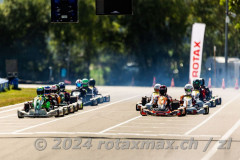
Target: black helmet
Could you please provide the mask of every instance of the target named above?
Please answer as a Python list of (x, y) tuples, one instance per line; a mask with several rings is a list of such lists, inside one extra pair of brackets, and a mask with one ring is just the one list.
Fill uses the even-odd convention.
[(60, 91), (64, 91), (65, 89), (65, 83), (64, 82), (60, 82), (59, 85)]
[(194, 89), (199, 89), (201, 84), (201, 81), (198, 79), (197, 79), (193, 81), (193, 85)]
[(44, 87), (38, 87), (37, 90), (37, 95), (44, 95)]
[(165, 95), (167, 92), (167, 87), (165, 85), (161, 85), (160, 88), (160, 92), (159, 90), (160, 94), (161, 95)]
[(205, 84), (205, 80), (202, 78), (198, 79), (200, 80), (200, 86), (204, 86)]
[(90, 86), (94, 87), (96, 83), (96, 81), (95, 80), (91, 78), (89, 81), (89, 86)]

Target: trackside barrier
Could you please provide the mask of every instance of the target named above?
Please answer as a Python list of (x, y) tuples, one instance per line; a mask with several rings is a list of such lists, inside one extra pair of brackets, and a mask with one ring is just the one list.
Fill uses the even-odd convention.
[(8, 87), (8, 80), (0, 78), (0, 92), (1, 92), (7, 89)]

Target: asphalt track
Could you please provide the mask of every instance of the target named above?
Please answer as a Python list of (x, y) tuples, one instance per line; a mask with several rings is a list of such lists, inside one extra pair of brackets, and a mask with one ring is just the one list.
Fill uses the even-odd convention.
[[(71, 159), (122, 159), (182, 159), (186, 160), (199, 159), (240, 159), (240, 105), (239, 107), (240, 93), (238, 90), (230, 89), (213, 89), (213, 93), (222, 97), (223, 102), (222, 105), (210, 109), (210, 115), (188, 115), (185, 117), (151, 117), (153, 116), (142, 117), (135, 109), (135, 105), (143, 95), (150, 95), (152, 88), (148, 87), (98, 87), (102, 93), (110, 93), (112, 102), (100, 104), (97, 106), (86, 106), (83, 110), (58, 118), (31, 118), (17, 119), (17, 109), (23, 108), (22, 104), (4, 107), (0, 108), (0, 160), (11, 159), (56, 159), (60, 160)], [(37, 150), (34, 145), (37, 138), (44, 138), (47, 143), (47, 147), (42, 151)], [(174, 98), (178, 99), (183, 92), (183, 88), (168, 88), (168, 93)], [(81, 149), (66, 148), (67, 142), (63, 142), (67, 138), (71, 138), (73, 147), (81, 137), (82, 140)], [(140, 144), (151, 141), (155, 143), (160, 142), (165, 142), (165, 147), (158, 149), (155, 144), (154, 148), (144, 146), (142, 149)], [(193, 140), (198, 142), (196, 148), (188, 149), (189, 145), (186, 143), (182, 145), (184, 140)], [(58, 141), (53, 138), (61, 138), (60, 149), (54, 149)], [(221, 140), (226, 140), (225, 149), (219, 149)], [(83, 143), (88, 142), (91, 137), (91, 148), (83, 147)], [(130, 142), (130, 148), (121, 148), (123, 144), (128, 144), (122, 141)], [(116, 141), (121, 141), (120, 148), (116, 147)], [(37, 87), (34, 85), (23, 85), (20, 87)], [(135, 143), (139, 143), (139, 147), (133, 147)], [(74, 86), (69, 86), (70, 90)], [(174, 144), (169, 145), (170, 142)]]

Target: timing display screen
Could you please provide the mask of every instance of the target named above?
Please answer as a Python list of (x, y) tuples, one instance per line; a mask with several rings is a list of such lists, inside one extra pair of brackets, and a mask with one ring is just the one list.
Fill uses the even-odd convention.
[(104, 15), (125, 14), (133, 14), (132, 9), (132, 0), (96, 0), (96, 14), (99, 15)]
[(78, 0), (51, 0), (51, 22), (60, 22), (58, 23), (65, 22), (78, 22)]

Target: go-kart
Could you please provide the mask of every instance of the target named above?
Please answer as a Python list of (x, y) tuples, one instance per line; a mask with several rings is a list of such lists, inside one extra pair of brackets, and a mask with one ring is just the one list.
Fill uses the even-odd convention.
[(206, 94), (206, 100), (209, 101), (210, 101), (211, 105), (214, 105), (213, 101), (214, 102), (215, 102), (216, 105), (214, 107), (217, 105), (221, 105), (222, 101), (221, 97), (215, 95), (214, 97), (212, 94), (212, 90), (211, 92), (208, 88), (209, 94)]
[(215, 107), (216, 106), (216, 102), (213, 100), (209, 100), (211, 101), (204, 100), (204, 101), (200, 99), (200, 91), (198, 90), (193, 90), (192, 95), (192, 97), (196, 100), (196, 104), (200, 107), (204, 107), (202, 106), (207, 105), (210, 107)]
[(157, 103), (153, 105), (151, 109), (143, 108), (141, 108), (140, 113), (143, 116), (151, 115), (156, 116), (185, 116), (186, 114), (186, 108), (182, 106), (179, 105), (179, 101), (175, 100), (174, 101), (170, 103), (170, 107), (167, 107), (167, 97), (165, 96), (159, 96), (158, 99)]
[(183, 104), (180, 104), (184, 107), (186, 107), (186, 110), (187, 114), (209, 114), (209, 106), (205, 104), (198, 100), (197, 101), (195, 105), (193, 105), (192, 101), (192, 97), (190, 96), (184, 96), (184, 99)]

